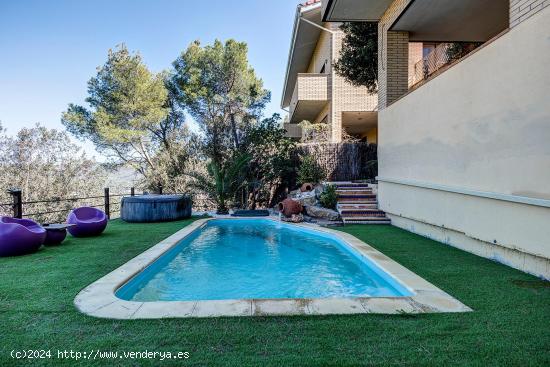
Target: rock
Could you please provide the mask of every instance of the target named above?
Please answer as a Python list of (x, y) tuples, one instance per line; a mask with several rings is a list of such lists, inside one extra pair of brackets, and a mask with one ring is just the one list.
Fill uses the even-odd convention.
[(321, 194), (324, 190), (325, 188), (323, 184), (319, 184), (315, 186), (314, 191), (316, 195), (317, 198), (319, 198)]
[(293, 198), (301, 193), (301, 190), (299, 189), (294, 190), (290, 191), (288, 195), (292, 198)]
[(282, 221), (287, 222), (299, 223), (304, 221), (304, 217), (303, 214), (299, 213), (301, 214), (294, 214), (289, 218), (282, 216), (281, 219)]
[(301, 192), (296, 195), (291, 198), (301, 203), (304, 206), (317, 205), (318, 201), (315, 191), (310, 191), (308, 192)]
[(293, 214), (290, 219), (292, 221), (290, 222), (297, 223), (302, 222), (304, 221), (304, 217), (303, 214), (299, 213), (301, 214)]
[(318, 206), (306, 206), (306, 213), (310, 216), (312, 217), (324, 219), (332, 221), (336, 221), (340, 219), (340, 216), (338, 212), (330, 209), (325, 208)]

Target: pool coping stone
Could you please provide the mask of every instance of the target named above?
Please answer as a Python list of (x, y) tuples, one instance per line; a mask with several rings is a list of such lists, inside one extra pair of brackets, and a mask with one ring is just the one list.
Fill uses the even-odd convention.
[[(149, 319), (172, 318), (239, 316), (329, 315), (344, 314), (409, 314), (434, 313), (471, 312), (471, 308), (380, 252), (366, 243), (347, 233), (309, 223), (288, 224), (333, 235), (340, 239), (362, 256), (367, 258), (413, 293), (413, 296), (397, 297), (375, 297), (271, 299), (206, 300), (202, 301), (166, 301), (140, 302), (123, 300), (115, 296), (116, 290), (155, 261), (189, 234), (205, 225), (207, 221), (220, 218), (206, 218), (197, 220), (171, 235), (83, 289), (74, 299), (74, 304), (79, 311), (93, 317), (113, 319)], [(222, 220), (258, 219), (254, 217), (231, 218)], [(260, 219), (278, 221), (269, 216)]]

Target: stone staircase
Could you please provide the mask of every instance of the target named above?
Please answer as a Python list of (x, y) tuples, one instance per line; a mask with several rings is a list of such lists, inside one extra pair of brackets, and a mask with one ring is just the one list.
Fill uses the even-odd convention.
[(344, 224), (391, 224), (390, 218), (386, 217), (385, 212), (378, 209), (377, 196), (369, 185), (365, 183), (338, 182), (331, 183), (336, 186), (338, 197), (337, 210), (340, 214)]

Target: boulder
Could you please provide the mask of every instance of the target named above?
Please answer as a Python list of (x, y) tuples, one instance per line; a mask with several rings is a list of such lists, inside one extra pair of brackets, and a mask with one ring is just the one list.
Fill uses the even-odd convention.
[(306, 212), (309, 216), (317, 218), (319, 218), (332, 221), (336, 221), (340, 219), (340, 216), (338, 212), (330, 209), (325, 208), (318, 206), (306, 206)]
[(320, 202), (319, 201), (317, 193), (317, 190), (301, 192), (299, 188), (298, 190), (291, 191), (289, 195), (291, 199), (295, 200), (299, 202), (304, 206), (311, 205), (316, 205)]
[(301, 193), (301, 190), (299, 189), (295, 189), (297, 190), (293, 190), (288, 193), (289, 197), (293, 198)]
[(303, 214), (299, 213), (301, 214), (292, 214), (292, 216), (290, 217), (286, 217), (282, 216), (281, 219), (282, 221), (287, 222), (299, 223), (304, 221), (304, 217)]
[(315, 186), (314, 191), (316, 193), (316, 197), (319, 198), (322, 192), (324, 191), (325, 187), (323, 184), (319, 184)]
[(317, 196), (315, 191), (311, 191), (307, 192), (300, 192), (293, 196), (292, 195), (292, 199), (299, 202), (304, 206), (309, 206), (316, 205), (318, 202)]

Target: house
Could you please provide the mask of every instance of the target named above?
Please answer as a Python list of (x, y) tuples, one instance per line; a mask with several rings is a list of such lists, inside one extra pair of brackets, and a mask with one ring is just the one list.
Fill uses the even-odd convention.
[(378, 98), (376, 94), (369, 94), (366, 88), (353, 86), (335, 73), (333, 65), (339, 54), (344, 33), (339, 29), (340, 23), (322, 23), (321, 0), (311, 0), (306, 3), (298, 6), (296, 12), (284, 84), (281, 107), (289, 111), (289, 118), (285, 126), (288, 135), (298, 138), (303, 134), (299, 124), (304, 120), (314, 124), (325, 124), (329, 140), (333, 142), (341, 141), (343, 131), (371, 143), (377, 143), (377, 112)]
[[(362, 21), (379, 22), (378, 83), (378, 153), (379, 161), (378, 194), (379, 206), (392, 219), (392, 224), (550, 280), (550, 98), (550, 0), (322, 0), (323, 22)], [(447, 59), (452, 45), (466, 45), (464, 53), (451, 60)], [(411, 51), (411, 43), (416, 44), (416, 54)]]

